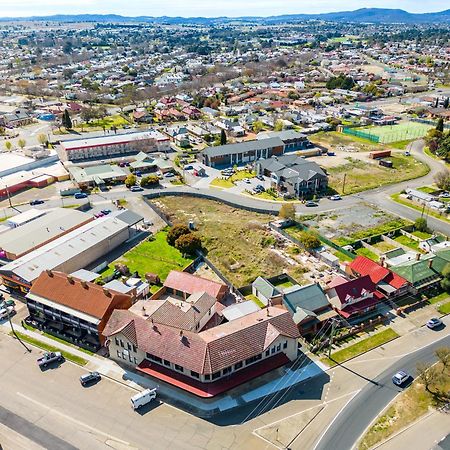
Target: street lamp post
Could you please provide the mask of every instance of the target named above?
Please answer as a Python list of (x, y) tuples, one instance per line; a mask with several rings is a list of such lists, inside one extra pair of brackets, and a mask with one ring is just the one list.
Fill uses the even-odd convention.
[(23, 342), (17, 334), (13, 326), (13, 324), (11, 320), (11, 314), (8, 314), (8, 320), (13, 334), (18, 340), (21, 344), (27, 351), (27, 352), (31, 353), (32, 350)]

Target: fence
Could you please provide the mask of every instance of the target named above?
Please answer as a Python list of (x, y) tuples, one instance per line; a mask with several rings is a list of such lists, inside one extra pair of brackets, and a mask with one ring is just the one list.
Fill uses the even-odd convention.
[(346, 134), (351, 135), (365, 139), (369, 140), (373, 142), (378, 143), (380, 142), (380, 137), (376, 135), (359, 130), (354, 129), (346, 127), (343, 128), (343, 133)]
[[(411, 121), (414, 122), (421, 123), (433, 126), (434, 128), (437, 124), (437, 122), (432, 120), (416, 118), (412, 118)], [(444, 123), (444, 128), (449, 129), (450, 129), (450, 124), (448, 124)]]

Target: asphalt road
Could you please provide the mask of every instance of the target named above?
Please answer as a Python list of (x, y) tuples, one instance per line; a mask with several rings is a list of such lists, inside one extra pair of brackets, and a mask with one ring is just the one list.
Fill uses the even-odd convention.
[(448, 335), (430, 345), (422, 348), (406, 356), (395, 363), (366, 385), (346, 406), (330, 425), (313, 450), (351, 450), (366, 429), (377, 416), (394, 398), (402, 389), (395, 386), (390, 377), (399, 370), (404, 370), (411, 374), (415, 375), (416, 364), (420, 362), (431, 363), (437, 361), (433, 351), (441, 346), (450, 346), (450, 336)]

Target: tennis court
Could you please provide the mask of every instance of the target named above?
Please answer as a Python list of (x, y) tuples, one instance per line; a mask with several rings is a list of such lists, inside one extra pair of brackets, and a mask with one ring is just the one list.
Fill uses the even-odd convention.
[(408, 121), (409, 122), (404, 122), (394, 125), (379, 126), (362, 128), (358, 128), (358, 130), (378, 138), (378, 143), (389, 143), (417, 139), (425, 136), (429, 129), (434, 127), (430, 125), (416, 122)]

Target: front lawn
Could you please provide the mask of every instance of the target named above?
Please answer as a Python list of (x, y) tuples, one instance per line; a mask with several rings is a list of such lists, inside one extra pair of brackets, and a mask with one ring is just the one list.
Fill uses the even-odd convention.
[(245, 170), (239, 170), (229, 178), (221, 178), (219, 177), (213, 180), (210, 184), (210, 186), (219, 187), (224, 189), (233, 187), (235, 182), (242, 180), (246, 178), (251, 178), (255, 177), (255, 173)]
[(97, 120), (93, 120), (88, 123), (84, 123), (77, 125), (74, 129), (78, 131), (99, 131), (104, 129), (109, 131), (112, 127), (121, 128), (125, 125), (130, 125), (130, 121), (126, 120), (125, 118), (118, 114), (117, 115), (109, 116)]
[(385, 329), (385, 330), (375, 334), (350, 346), (343, 349), (335, 352), (331, 354), (331, 358), (327, 361), (333, 365), (336, 363), (341, 363), (360, 355), (368, 351), (386, 343), (400, 336), (395, 331), (390, 328)]
[(438, 310), (440, 314), (445, 315), (450, 314), (450, 302), (447, 302), (439, 307)]
[(126, 253), (120, 258), (112, 263), (106, 271), (102, 273), (102, 276), (110, 275), (114, 270), (114, 265), (118, 263), (127, 265), (131, 273), (137, 271), (141, 277), (147, 272), (158, 274), (160, 278), (163, 282), (171, 270), (177, 270), (181, 271), (194, 260), (189, 257), (185, 257), (175, 248), (169, 245), (166, 240), (167, 231), (161, 231), (154, 236), (154, 240), (142, 242)]
[(428, 302), (431, 304), (435, 304), (450, 298), (450, 294), (446, 292), (444, 292), (430, 298), (428, 298)]
[(408, 247), (412, 249), (412, 250), (419, 251), (419, 242), (412, 239), (407, 236), (403, 235), (398, 236), (393, 239), (400, 244)]
[(361, 248), (356, 250), (355, 253), (358, 255), (363, 256), (377, 262), (379, 261), (379, 256), (375, 253), (368, 249), (364, 247)]

